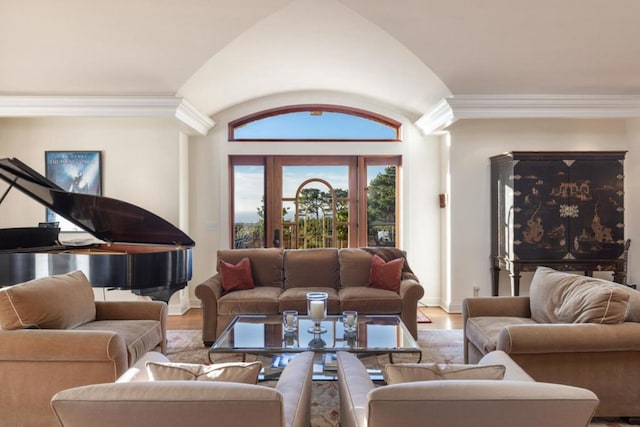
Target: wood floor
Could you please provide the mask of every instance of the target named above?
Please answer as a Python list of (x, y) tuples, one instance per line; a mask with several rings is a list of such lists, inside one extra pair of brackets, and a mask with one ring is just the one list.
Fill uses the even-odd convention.
[[(438, 307), (420, 307), (420, 310), (432, 320), (432, 323), (418, 323), (418, 329), (462, 329), (462, 322), (460, 314), (449, 314)], [(202, 311), (198, 308), (189, 309), (184, 315), (174, 315), (168, 317), (168, 329), (176, 330), (177, 329), (202, 329)]]

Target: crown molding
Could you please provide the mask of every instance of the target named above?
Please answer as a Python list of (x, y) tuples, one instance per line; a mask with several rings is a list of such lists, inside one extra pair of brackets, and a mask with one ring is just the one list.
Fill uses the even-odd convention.
[(456, 121), (462, 119), (493, 119), (516, 118), (568, 118), (585, 119), (608, 118), (629, 118), (640, 117), (640, 96), (631, 95), (480, 95), (458, 95), (443, 99), (430, 111), (426, 113), (416, 121), (416, 125), (427, 134), (436, 133), (443, 130)]
[(192, 134), (206, 135), (215, 124), (210, 118), (199, 111), (190, 103), (186, 99), (173, 96), (0, 96), (0, 117), (174, 117), (187, 127), (187, 133)]
[(419, 118), (415, 123), (417, 127), (421, 129), (427, 135), (439, 132), (443, 130), (450, 125), (457, 119), (451, 106), (447, 99), (443, 99), (428, 113)]
[(195, 131), (200, 135), (205, 136), (215, 126), (215, 122), (209, 117), (204, 114), (194, 107), (190, 102), (183, 98), (180, 97), (181, 101), (175, 112), (175, 117), (189, 128)]

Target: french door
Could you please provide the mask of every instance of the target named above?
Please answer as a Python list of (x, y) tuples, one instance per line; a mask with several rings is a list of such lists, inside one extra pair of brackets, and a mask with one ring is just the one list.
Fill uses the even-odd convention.
[(376, 246), (397, 246), (397, 172), (400, 162), (400, 157), (325, 156), (231, 156), (230, 161), (231, 193), (232, 247), (266, 247), (305, 248)]

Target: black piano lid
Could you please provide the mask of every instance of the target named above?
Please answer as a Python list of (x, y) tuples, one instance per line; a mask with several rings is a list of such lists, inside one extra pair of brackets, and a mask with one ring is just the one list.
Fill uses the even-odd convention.
[(186, 234), (164, 219), (144, 209), (124, 201), (101, 196), (68, 192), (17, 159), (13, 158), (0, 159), (0, 178), (29, 196), (100, 240), (111, 243), (168, 244), (183, 246), (194, 246), (195, 242)]

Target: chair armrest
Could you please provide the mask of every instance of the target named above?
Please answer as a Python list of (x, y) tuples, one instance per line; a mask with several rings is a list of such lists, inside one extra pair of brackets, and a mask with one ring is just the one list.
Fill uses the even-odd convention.
[(368, 426), (373, 427), (389, 426), (418, 427), (425, 425), (425, 420), (429, 420), (428, 425), (442, 427), (475, 425), (484, 426), (555, 427), (588, 425), (599, 403), (597, 396), (587, 389), (557, 384), (522, 381), (477, 380), (442, 380), (404, 383), (379, 387), (369, 392)]
[(160, 344), (160, 348), (161, 352), (166, 353), (167, 349), (167, 343), (166, 339), (167, 333), (168, 308), (167, 303), (160, 301), (141, 300), (137, 301), (96, 301), (96, 320), (155, 320), (160, 322), (162, 336), (163, 338)]
[(282, 372), (280, 378), (275, 387), (283, 396), (284, 413), (285, 425), (293, 427), (307, 427), (310, 425), (311, 413), (311, 401), (313, 365), (314, 352), (305, 352), (297, 355), (291, 360)]
[(108, 361), (113, 363), (115, 367), (113, 381), (128, 368), (128, 358), (126, 346), (123, 338), (115, 332), (105, 331), (24, 329), (0, 332), (0, 361), (14, 361), (47, 362), (58, 361), (71, 362), (75, 361), (82, 362), (99, 362)]
[(50, 408), (50, 400), (55, 393), (61, 390), (86, 384), (112, 382), (125, 372), (128, 366), (128, 357), (124, 339), (115, 333), (106, 331), (50, 330), (25, 329), (27, 330), (0, 331), (0, 382), (3, 386), (0, 390), (0, 425), (52, 425), (56, 423)]
[(595, 324), (591, 323), (573, 324), (552, 324), (514, 325), (506, 326), (498, 335), (497, 349), (502, 350), (512, 355), (519, 354), (594, 352), (640, 351), (640, 323), (627, 322), (620, 324)]
[(88, 426), (97, 427), (124, 427), (193, 426), (222, 425), (280, 427), (284, 425), (282, 421), (282, 394), (272, 388), (241, 383), (206, 381), (156, 381), (100, 384), (72, 388), (58, 392), (51, 400), (51, 406), (61, 426), (70, 427)]
[(167, 316), (167, 303), (160, 301), (96, 301), (96, 320), (157, 320), (166, 324)]
[(467, 318), (485, 316), (496, 316), (531, 318), (530, 303), (529, 296), (524, 296), (512, 297), (506, 296), (504, 297), (479, 297), (467, 298), (463, 300), (462, 309), (463, 322), (466, 323)]
[(464, 350), (464, 358), (465, 362), (470, 362), (469, 351), (470, 343), (467, 334), (467, 322), (469, 318), (475, 317), (496, 316), (531, 318), (530, 298), (525, 296), (507, 297), (481, 297), (465, 298), (462, 303), (463, 348)]
[[(341, 426), (346, 427), (364, 426), (366, 424), (367, 408), (367, 394), (375, 388), (365, 367), (354, 354), (346, 352), (338, 352), (337, 355), (340, 407)], [(424, 423), (424, 418), (419, 422)]]
[(505, 372), (503, 380), (516, 381), (534, 381), (534, 379), (528, 374), (505, 352), (497, 350), (489, 353), (482, 357), (478, 364), (483, 366), (492, 365), (501, 365), (505, 366)]
[(417, 309), (419, 300), (424, 296), (424, 289), (420, 283), (413, 279), (405, 279), (401, 281), (399, 294), (402, 299), (402, 309), (401, 318), (411, 333), (416, 341), (418, 337), (417, 326)]
[(203, 327), (202, 328), (203, 342), (208, 346), (212, 344), (217, 337), (217, 319), (218, 313), (217, 308), (217, 301), (222, 297), (223, 293), (221, 278), (220, 274), (216, 274), (195, 287), (195, 294), (201, 301)]

